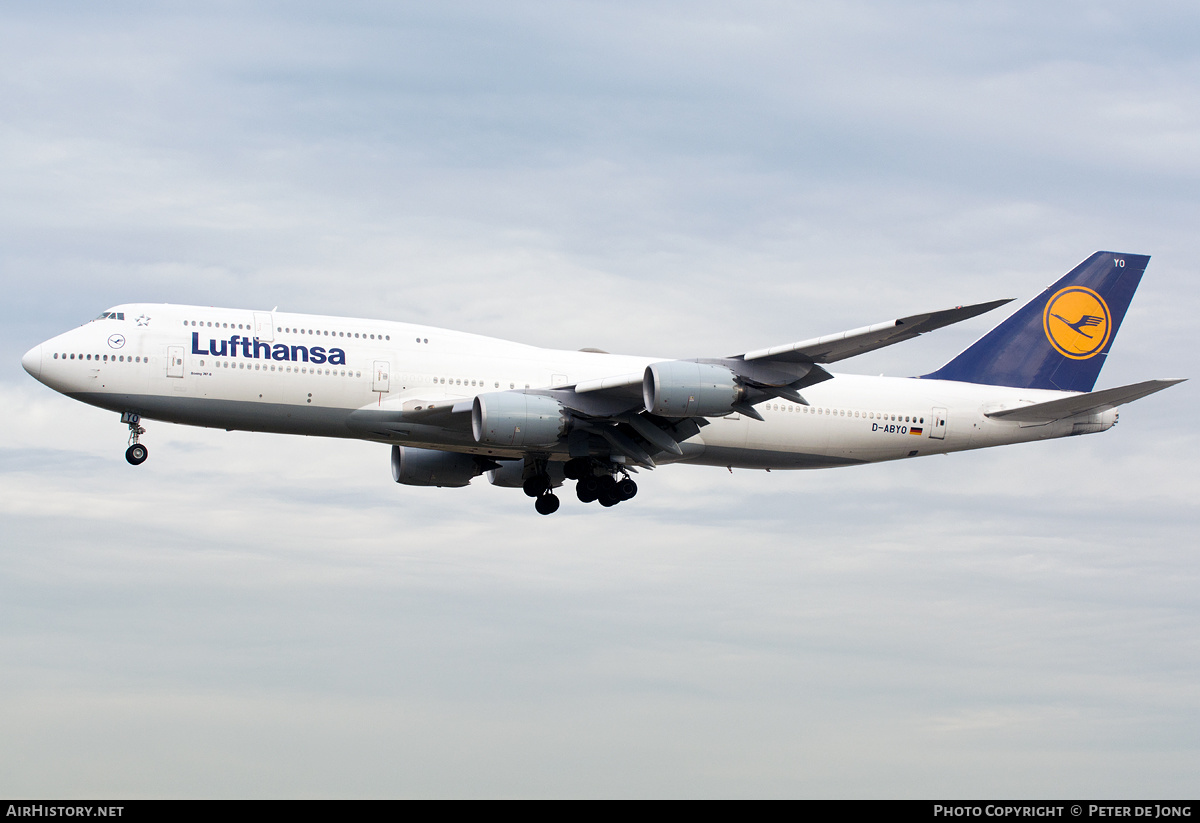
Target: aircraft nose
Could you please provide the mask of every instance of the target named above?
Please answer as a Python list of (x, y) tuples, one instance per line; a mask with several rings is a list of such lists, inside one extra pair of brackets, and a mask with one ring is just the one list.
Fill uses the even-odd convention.
[(22, 367), (33, 377), (39, 380), (42, 367), (42, 346), (38, 345), (28, 351), (22, 358)]

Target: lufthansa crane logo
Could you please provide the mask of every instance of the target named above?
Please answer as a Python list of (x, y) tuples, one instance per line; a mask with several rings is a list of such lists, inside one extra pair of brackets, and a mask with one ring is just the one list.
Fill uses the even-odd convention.
[(120, 334), (114, 334), (109, 336), (107, 342), (110, 347), (114, 349), (119, 349), (125, 344), (126, 340), (124, 336)]
[(1060, 290), (1048, 300), (1043, 315), (1043, 326), (1047, 339), (1059, 353), (1071, 359), (1082, 360), (1090, 358), (1101, 352), (1109, 340), (1111, 328), (1111, 316), (1107, 305), (1098, 293), (1085, 287), (1071, 286)]

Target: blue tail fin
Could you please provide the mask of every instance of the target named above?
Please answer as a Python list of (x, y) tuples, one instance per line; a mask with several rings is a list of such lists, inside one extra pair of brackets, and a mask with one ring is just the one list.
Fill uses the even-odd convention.
[(1146, 266), (1150, 256), (1098, 251), (936, 372), (922, 377), (993, 385), (1084, 392), (1092, 390)]

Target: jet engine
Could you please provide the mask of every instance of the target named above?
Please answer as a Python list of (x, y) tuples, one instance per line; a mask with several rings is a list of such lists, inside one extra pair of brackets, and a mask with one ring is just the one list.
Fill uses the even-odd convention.
[(744, 398), (744, 390), (737, 384), (734, 372), (724, 366), (683, 361), (664, 361), (646, 366), (643, 381), (643, 398), (646, 409), (654, 414), (666, 417), (720, 416), (732, 413), (734, 405)]
[(472, 430), (477, 443), (506, 447), (546, 447), (554, 445), (566, 432), (566, 418), (562, 404), (552, 397), (514, 392), (495, 392), (478, 395), (474, 398), (472, 412)]
[(393, 445), (391, 453), (391, 470), (394, 481), (400, 484), (417, 486), (462, 487), (468, 485), (472, 479), (483, 472), (476, 458), (467, 454)]

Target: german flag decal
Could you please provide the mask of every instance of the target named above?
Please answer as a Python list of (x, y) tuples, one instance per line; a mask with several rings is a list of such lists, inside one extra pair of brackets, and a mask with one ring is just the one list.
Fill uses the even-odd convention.
[(909, 434), (914, 435), (922, 435), (923, 431), (922, 427), (909, 427)]

